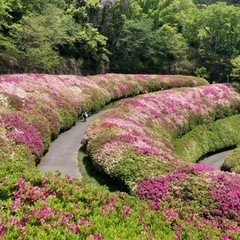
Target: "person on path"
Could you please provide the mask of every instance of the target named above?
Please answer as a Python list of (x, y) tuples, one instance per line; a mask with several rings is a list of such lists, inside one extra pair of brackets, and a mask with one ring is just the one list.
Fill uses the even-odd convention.
[(86, 119), (88, 116), (87, 112), (83, 112), (82, 117), (84, 122), (86, 122)]

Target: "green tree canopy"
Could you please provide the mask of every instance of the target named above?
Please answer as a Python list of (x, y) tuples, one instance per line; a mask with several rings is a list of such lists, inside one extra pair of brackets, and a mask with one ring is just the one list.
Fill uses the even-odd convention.
[(141, 21), (133, 21), (131, 20), (127, 21), (118, 42), (114, 62), (115, 71), (122, 71), (130, 73), (133, 72), (149, 73), (153, 72), (158, 73), (168, 73), (173, 63), (184, 55), (187, 47), (181, 34), (177, 33), (176, 29), (166, 24), (156, 30), (153, 30), (153, 19), (145, 19)]
[(240, 8), (228, 5), (225, 3), (219, 3), (210, 5), (204, 9), (198, 10), (189, 21), (185, 28), (185, 36), (188, 40), (190, 45), (194, 51), (195, 56), (198, 60), (199, 67), (205, 67), (208, 71), (212, 80), (224, 80), (230, 75), (232, 67), (231, 61), (235, 56), (239, 55), (240, 47)]

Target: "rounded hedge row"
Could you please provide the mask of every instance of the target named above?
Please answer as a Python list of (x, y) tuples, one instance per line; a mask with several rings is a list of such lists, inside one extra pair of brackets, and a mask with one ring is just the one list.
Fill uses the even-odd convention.
[[(88, 152), (97, 166), (108, 174), (118, 178), (127, 184), (131, 189), (134, 188), (136, 181), (147, 176), (156, 176), (160, 174), (164, 174), (182, 165), (181, 158), (177, 158), (181, 153), (182, 149), (186, 148), (185, 152), (189, 151), (193, 154), (200, 154), (197, 149), (194, 153), (194, 147), (191, 148), (191, 143), (187, 143), (184, 136), (181, 142), (179, 139), (185, 134), (189, 132), (197, 126), (212, 123), (217, 119), (224, 118), (238, 113), (240, 104), (240, 96), (225, 85), (218, 84), (209, 86), (168, 90), (137, 97), (132, 99), (127, 99), (116, 104), (102, 116), (96, 120), (88, 127), (84, 140), (86, 144)], [(219, 148), (225, 144), (236, 144), (239, 138), (237, 134), (233, 139), (229, 138), (227, 142), (220, 143)], [(236, 131), (238, 127), (233, 125), (238, 122), (236, 121), (231, 124)], [(192, 163), (196, 158), (192, 160), (190, 156), (187, 160)], [(232, 129), (232, 135), (234, 135), (234, 129)], [(174, 143), (176, 146), (178, 141), (178, 146), (174, 148)]]
[(188, 76), (148, 75), (132, 75), (110, 74), (86, 77), (78, 76), (70, 76), (31, 74), (21, 74), (17, 75), (4, 75), (0, 76), (0, 116), (1, 130), (0, 134), (1, 142), (1, 150), (3, 157), (12, 160), (13, 154), (16, 159), (15, 143), (24, 153), (26, 148), (35, 158), (39, 159), (48, 148), (52, 139), (56, 137), (59, 133), (71, 127), (77, 120), (79, 115), (84, 111), (91, 112), (95, 112), (99, 110), (108, 103), (117, 99), (138, 94), (144, 91), (153, 91), (165, 88), (202, 85), (208, 83), (203, 79)]
[[(0, 239), (97, 239), (171, 239), (182, 235), (187, 239), (202, 239), (209, 231), (209, 225), (197, 227), (191, 224), (192, 234), (188, 232), (189, 224), (180, 230), (178, 225), (172, 220), (167, 218), (168, 208), (165, 213), (156, 213), (152, 207), (140, 200), (122, 193), (110, 193), (105, 189), (91, 186), (77, 180), (64, 179), (59, 176), (43, 175), (35, 168), (35, 161), (40, 158), (47, 149), (51, 141), (60, 133), (73, 125), (82, 111), (95, 112), (107, 103), (117, 99), (149, 91), (181, 86), (193, 86), (207, 84), (205, 80), (192, 77), (180, 76), (119, 75), (111, 74), (87, 77), (75, 76), (59, 76), (32, 74), (24, 74), (20, 75), (8, 75), (0, 76), (0, 210)], [(217, 237), (222, 235), (218, 228), (213, 228)]]
[[(203, 156), (209, 153), (213, 153), (225, 148), (233, 147), (240, 143), (240, 114), (220, 119), (212, 123), (195, 127), (194, 129), (180, 138), (176, 139), (174, 143), (174, 148), (173, 150), (175, 157), (182, 160), (186, 162), (191, 162), (193, 163), (197, 161)], [(237, 154), (232, 153), (237, 157)]]
[[(229, 153), (224, 161), (222, 168), (225, 170), (236, 173), (240, 174), (240, 147), (239, 147), (235, 149)], [(239, 140), (238, 144), (240, 142)]]
[[(239, 112), (240, 96), (225, 84), (163, 91), (125, 100), (116, 104), (102, 116), (89, 126), (84, 139), (88, 151), (97, 167), (109, 174), (124, 181), (136, 196), (149, 202), (156, 211), (165, 212), (168, 208), (170, 220), (175, 218), (181, 228), (187, 224), (192, 224), (196, 226), (210, 226), (220, 230), (223, 239), (238, 239), (240, 235), (240, 190), (239, 185), (240, 177), (229, 173), (223, 173), (212, 168), (201, 164), (189, 164), (208, 151), (236, 144), (239, 140), (239, 115), (234, 115)], [(213, 231), (209, 230), (210, 234), (209, 239), (217, 237)], [(205, 139), (210, 142), (217, 142), (206, 147)], [(183, 149), (189, 156), (181, 155)], [(188, 143), (192, 138), (195, 143)], [(193, 152), (195, 145), (197, 153)]]

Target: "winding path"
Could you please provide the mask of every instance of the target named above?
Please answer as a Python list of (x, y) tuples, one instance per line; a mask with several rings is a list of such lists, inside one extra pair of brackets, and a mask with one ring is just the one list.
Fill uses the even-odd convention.
[[(60, 134), (57, 139), (52, 142), (48, 151), (41, 160), (37, 168), (42, 172), (50, 172), (55, 173), (60, 170), (61, 175), (64, 176), (68, 175), (72, 178), (83, 178), (79, 170), (78, 163), (78, 151), (82, 146), (81, 142), (86, 128), (89, 123), (98, 117), (102, 115), (105, 111), (101, 111), (89, 117), (88, 117), (86, 122), (82, 122), (80, 121), (75, 124), (71, 129), (65, 132)], [(218, 153), (199, 161), (199, 163), (204, 163), (208, 165), (212, 166), (217, 169), (220, 169), (226, 156), (231, 150)]]
[(56, 171), (60, 171), (61, 175), (64, 176), (68, 175), (72, 178), (83, 178), (79, 170), (78, 163), (78, 151), (82, 146), (81, 141), (85, 132), (87, 125), (92, 121), (104, 113), (106, 111), (101, 111), (89, 117), (88, 117), (86, 122), (79, 121), (69, 130), (65, 132), (60, 134), (57, 139), (52, 142), (48, 151), (43, 157), (37, 167), (41, 172), (49, 172), (56, 173)]
[(219, 153), (213, 154), (213, 155), (203, 159), (204, 160), (199, 161), (199, 163), (203, 163), (211, 166), (215, 168), (220, 170), (222, 165), (223, 165), (224, 160), (230, 151), (233, 151), (231, 150), (226, 150), (228, 151), (224, 151)]

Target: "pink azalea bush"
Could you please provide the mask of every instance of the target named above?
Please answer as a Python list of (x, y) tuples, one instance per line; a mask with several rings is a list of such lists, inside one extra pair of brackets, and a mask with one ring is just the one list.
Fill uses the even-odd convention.
[[(240, 237), (239, 225), (240, 201), (239, 176), (228, 173), (226, 173), (215, 171), (209, 167), (198, 165), (188, 165), (164, 176), (150, 179), (151, 178), (146, 178), (139, 181), (136, 190), (136, 195), (140, 198), (149, 201), (152, 207), (156, 211), (163, 211), (168, 206), (174, 214), (173, 217), (183, 219), (187, 222), (196, 224), (196, 226), (205, 225), (205, 224), (219, 228), (221, 231), (233, 236), (237, 239)], [(169, 215), (167, 218), (172, 219)]]
[(199, 124), (212, 122), (217, 119), (234, 114), (239, 106), (239, 97), (224, 85), (207, 86), (202, 88), (164, 91), (161, 97), (152, 95), (124, 101), (115, 105), (116, 109), (106, 113), (105, 117), (109, 117), (110, 121), (99, 120), (90, 127), (85, 139), (89, 151), (94, 158), (96, 164), (110, 174), (123, 180), (128, 184), (141, 200), (123, 193), (111, 193), (104, 188), (95, 187), (80, 181), (49, 175), (41, 175), (34, 166), (34, 160), (41, 157), (53, 139), (62, 131), (72, 126), (82, 111), (97, 111), (107, 103), (120, 98), (137, 95), (144, 92), (177, 87), (204, 85), (206, 81), (184, 76), (130, 75), (122, 75), (110, 74), (87, 77), (73, 76), (56, 76), (32, 74), (0, 76), (0, 222), (0, 238), (7, 239), (151, 239), (224, 239), (239, 239), (239, 193), (237, 185), (238, 177), (218, 173), (205, 166), (187, 165), (172, 154), (174, 139), (179, 138)]
[[(154, 212), (145, 201), (136, 200), (135, 198), (123, 193), (111, 193), (104, 188), (98, 188), (77, 180), (72, 180), (68, 177), (62, 178), (55, 176), (51, 176), (35, 174), (33, 178), (29, 179), (24, 175), (15, 182), (16, 186), (12, 194), (12, 198), (5, 202), (1, 202), (0, 206), (1, 210), (0, 217), (0, 236), (4, 239), (90, 239), (96, 240), (105, 239), (128, 239), (134, 236), (140, 239), (160, 238), (166, 235), (165, 239), (170, 239), (174, 236), (174, 232), (164, 220), (163, 215), (156, 216)], [(158, 223), (155, 225), (151, 224), (154, 217)], [(132, 230), (128, 230), (128, 226), (132, 226)]]
[(218, 84), (209, 86), (162, 91), (155, 93), (145, 95), (119, 102), (111, 109), (93, 123), (89, 127), (84, 138), (88, 151), (95, 163), (106, 172), (111, 175), (117, 177), (126, 182), (128, 186), (133, 187), (136, 181), (146, 176), (155, 176), (177, 168), (183, 164), (174, 153), (174, 142), (192, 129), (201, 124), (206, 124), (213, 123), (216, 119), (223, 118), (229, 115), (237, 113), (240, 103), (240, 98), (238, 94), (225, 85)]
[(56, 137), (60, 131), (70, 128), (76, 121), (81, 112), (86, 111), (94, 111), (98, 110), (106, 104), (115, 99), (138, 94), (146, 90), (160, 90), (163, 86), (167, 88), (186, 86), (192, 86), (206, 84), (205, 80), (192, 77), (183, 76), (139, 75), (120, 75), (114, 74), (100, 75), (88, 77), (76, 76), (61, 76), (34, 74), (21, 74), (17, 75), (4, 75), (0, 76), (0, 121), (3, 126), (4, 135), (10, 140), (15, 141), (15, 143), (28, 147), (30, 151), (37, 157), (41, 157), (48, 147), (52, 138)]
[[(12, 197), (6, 202), (1, 202), (0, 206), (1, 210), (0, 217), (0, 236), (7, 239), (74, 239), (163, 239), (169, 240), (183, 237), (190, 240), (195, 239), (208, 239), (213, 236), (219, 239), (225, 235), (234, 236), (235, 234), (231, 229), (227, 232), (221, 232), (214, 221), (199, 221), (197, 226), (190, 221), (191, 212), (188, 212), (188, 220), (183, 221), (180, 213), (170, 207), (172, 203), (159, 206), (153, 202), (149, 204), (145, 201), (139, 199), (124, 193), (111, 193), (104, 188), (96, 186), (68, 178), (62, 178), (57, 176), (47, 175), (41, 176), (38, 172), (31, 176), (23, 175), (15, 182), (16, 186), (12, 193)], [(203, 169), (189, 169), (189, 171), (198, 172)], [(195, 221), (200, 220), (199, 216)], [(155, 211), (161, 208), (161, 211)], [(189, 211), (191, 209), (184, 207)]]
[[(177, 240), (184, 236), (184, 230), (190, 224), (220, 229), (222, 235), (219, 239), (236, 239), (240, 237), (239, 226), (240, 201), (239, 176), (214, 170), (210, 167), (204, 165), (192, 164), (187, 163), (188, 159), (179, 159), (174, 150), (175, 142), (203, 124), (210, 128), (214, 126), (227, 126), (228, 117), (232, 122), (230, 128), (239, 121), (239, 115), (230, 116), (239, 113), (240, 96), (226, 85), (218, 84), (217, 85), (180, 89), (168, 90), (137, 97), (133, 99), (127, 99), (116, 104), (101, 117), (89, 126), (84, 139), (88, 152), (96, 165), (107, 173), (124, 181), (133, 193), (140, 198), (149, 201), (152, 209), (158, 212), (164, 212), (166, 219), (171, 223), (175, 220), (179, 228), (175, 233)], [(225, 147), (229, 144), (235, 144), (240, 141), (239, 135), (232, 143), (232, 135), (227, 131), (223, 134)], [(200, 135), (206, 134), (201, 127)]]
[[(145, 202), (121, 193), (112, 194), (102, 188), (90, 186), (76, 180), (64, 179), (58, 176), (49, 176), (41, 175), (35, 167), (35, 163), (46, 151), (52, 139), (56, 137), (60, 132), (72, 126), (83, 111), (96, 111), (106, 104), (116, 99), (135, 95), (146, 92), (176, 87), (194, 86), (208, 84), (205, 80), (187, 76), (129, 75), (122, 75), (110, 74), (87, 77), (75, 76), (58, 76), (34, 74), (0, 75), (0, 210), (0, 239), (97, 239), (142, 239), (172, 239), (179, 234), (178, 225), (169, 225), (162, 213), (157, 213)], [(190, 236), (187, 229), (180, 231), (186, 235), (186, 239), (193, 239), (191, 235), (195, 232), (196, 236), (205, 236), (208, 231), (208, 226), (197, 228), (192, 225), (193, 230)], [(221, 236), (220, 231), (215, 227), (216, 236)]]

